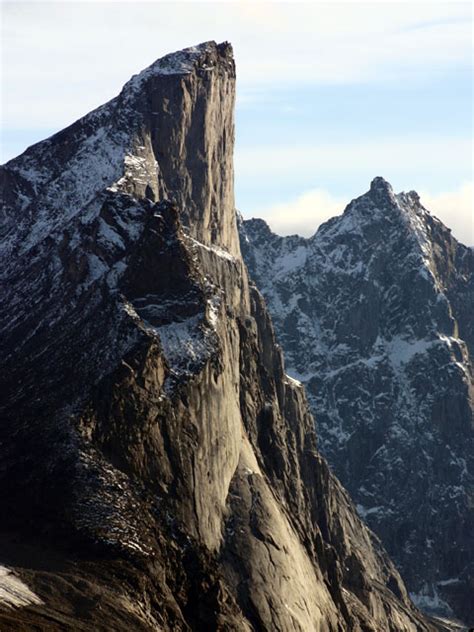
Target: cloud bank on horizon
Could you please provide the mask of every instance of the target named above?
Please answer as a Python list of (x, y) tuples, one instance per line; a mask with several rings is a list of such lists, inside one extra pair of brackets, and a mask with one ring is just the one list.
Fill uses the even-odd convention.
[(44, 2), (2, 1), (2, 148), (5, 161), (114, 96), (129, 77), (163, 54), (206, 40), (230, 40), (234, 47), (238, 71), (236, 170), (236, 204), (246, 216), (262, 214), (278, 231), (312, 233), (327, 217), (341, 212), (347, 201), (361, 194), (375, 175), (381, 174), (399, 190), (418, 189), (427, 208), (439, 216), (462, 242), (472, 244), (472, 96), (471, 83), (472, 9), (469, 3), (422, 2), (334, 3), (187, 2)]
[[(297, 234), (307, 237), (312, 236), (320, 225), (328, 219), (342, 213), (350, 200), (341, 198), (336, 198), (326, 191), (319, 189), (307, 191), (295, 198), (269, 207), (263, 207), (255, 210), (254, 216), (264, 218), (276, 234), (283, 235)], [(426, 191), (419, 191), (421, 202), (423, 206), (450, 228), (457, 239), (467, 245), (474, 245), (473, 212), (474, 186), (472, 182), (466, 182), (458, 190), (444, 192), (434, 195)]]

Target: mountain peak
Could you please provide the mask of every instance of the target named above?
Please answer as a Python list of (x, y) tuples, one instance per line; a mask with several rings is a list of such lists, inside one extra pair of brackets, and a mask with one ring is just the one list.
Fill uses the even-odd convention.
[(152, 76), (161, 75), (187, 75), (199, 68), (205, 71), (211, 71), (214, 67), (214, 63), (218, 61), (229, 62), (233, 67), (233, 51), (230, 42), (225, 42), (218, 44), (214, 41), (207, 41), (195, 46), (188, 47), (166, 55), (158, 59), (138, 74), (133, 76), (126, 85), (127, 88), (140, 86), (143, 81), (148, 79)]
[[(447, 228), (423, 207), (415, 191), (394, 194), (389, 183), (379, 177), (373, 180), (370, 191), (350, 202), (344, 213), (322, 224), (314, 236), (305, 241), (269, 235), (255, 229), (255, 220), (241, 228), (242, 252), (251, 277), (266, 299), (280, 344), (284, 351), (288, 374), (305, 385), (317, 425), (321, 449), (348, 489), (360, 513), (385, 543), (401, 567), (410, 592), (422, 607), (455, 612), (461, 619), (474, 620), (469, 576), (474, 565), (472, 553), (463, 540), (464, 526), (472, 523), (468, 481), (474, 472), (472, 380), (474, 283), (474, 258), (471, 251), (455, 241)], [(426, 495), (426, 480), (436, 493)], [(465, 550), (465, 555), (456, 558), (456, 550)], [(446, 537), (453, 530), (460, 536)]]
[(379, 190), (391, 191), (393, 190), (391, 184), (381, 176), (376, 176), (371, 182), (370, 186), (370, 190), (373, 191), (381, 191)]
[[(116, 98), (0, 169), (5, 204), (0, 318), (1, 360), (0, 488), (3, 555), (0, 559), (1, 584), (34, 597), (12, 612), (0, 603), (0, 629), (36, 628), (139, 630), (177, 631), (206, 629), (325, 630), (433, 630), (412, 607), (403, 583), (384, 551), (362, 524), (348, 498), (317, 451), (315, 430), (301, 386), (284, 373), (284, 361), (262, 298), (250, 282), (239, 250), (233, 189), (235, 71), (230, 46), (211, 42), (163, 58), (135, 77)], [(286, 271), (296, 269), (302, 250), (286, 261)], [(24, 564), (26, 554), (41, 559), (41, 566)], [(67, 572), (73, 591), (61, 590)], [(91, 608), (76, 608), (78, 602), (91, 603)], [(269, 261), (269, 248), (260, 259)]]
[[(25, 253), (48, 236), (61, 234), (70, 222), (80, 218), (87, 223), (97, 217), (106, 191), (125, 193), (137, 199), (174, 200), (180, 208), (181, 219), (198, 241), (222, 247), (235, 253), (239, 250), (234, 210), (233, 169), (235, 70), (231, 43), (209, 41), (162, 57), (129, 80), (119, 95), (48, 139), (29, 148), (2, 168), (2, 177), (9, 179), (9, 199), (5, 201), (2, 229), (9, 238), (3, 240), (0, 255), (8, 266), (15, 248)], [(51, 197), (48, 186), (54, 180), (59, 194)], [(81, 187), (70, 186), (75, 181), (81, 181)], [(18, 229), (18, 217), (23, 218)], [(213, 182), (221, 182), (217, 189)]]
[(375, 202), (380, 203), (392, 203), (395, 201), (395, 197), (393, 189), (389, 182), (382, 177), (377, 175), (372, 181), (370, 185), (369, 195)]

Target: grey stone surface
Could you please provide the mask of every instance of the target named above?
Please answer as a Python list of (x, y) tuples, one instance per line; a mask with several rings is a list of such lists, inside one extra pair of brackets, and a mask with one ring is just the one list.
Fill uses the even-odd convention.
[(0, 576), (3, 595), (22, 582), (22, 606), (0, 602), (1, 630), (154, 630), (407, 631), (436, 629), (411, 604), (401, 579), (375, 536), (363, 525), (347, 495), (317, 451), (314, 426), (302, 388), (285, 375), (282, 356), (262, 297), (250, 283), (240, 254), (232, 190), (233, 112), (235, 73), (230, 45), (210, 42), (164, 58), (131, 80), (115, 99), (3, 166), (1, 355), (2, 422), (0, 426), (0, 562), (10, 570)]
[(342, 215), (327, 221), (309, 240), (297, 236), (277, 237), (261, 219), (240, 222), (242, 251), (251, 275), (266, 299), (291, 374), (305, 384), (316, 423), (321, 450), (357, 505), (360, 514), (380, 537), (398, 566), (415, 600), (426, 610), (452, 614), (473, 622), (474, 567), (473, 508), (474, 473), (473, 374), (474, 252), (453, 239), (450, 230), (423, 208), (416, 192), (396, 194), (385, 180), (376, 177), (368, 192), (350, 203)]

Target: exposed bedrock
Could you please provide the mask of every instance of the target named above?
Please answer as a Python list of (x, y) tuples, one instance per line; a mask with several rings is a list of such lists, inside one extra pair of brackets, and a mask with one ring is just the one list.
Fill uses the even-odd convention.
[(163, 58), (129, 81), (118, 97), (2, 167), (3, 203), (2, 338), (2, 422), (0, 428), (0, 489), (2, 500), (0, 561), (8, 569), (0, 575), (0, 628), (7, 630), (152, 630), (409, 631), (436, 629), (412, 606), (399, 575), (378, 541), (361, 522), (349, 498), (317, 451), (314, 426), (302, 387), (285, 375), (283, 359), (262, 297), (249, 283), (239, 248), (232, 189), (233, 113), (236, 74), (230, 45), (210, 42)]

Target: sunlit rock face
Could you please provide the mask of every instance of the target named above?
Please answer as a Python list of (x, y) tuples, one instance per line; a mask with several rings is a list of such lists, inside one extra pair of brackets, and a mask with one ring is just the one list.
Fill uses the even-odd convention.
[(250, 274), (265, 297), (286, 359), (288, 373), (305, 384), (316, 423), (320, 448), (357, 505), (358, 512), (377, 533), (397, 564), (416, 602), (423, 608), (445, 613), (453, 612), (467, 621), (473, 621), (474, 526), (474, 447), (472, 354), (474, 347), (474, 252), (453, 239), (451, 232), (422, 206), (416, 192), (395, 194), (384, 178), (375, 178), (368, 192), (350, 203), (342, 215), (327, 221), (309, 240), (297, 236), (277, 237), (262, 220), (240, 221), (241, 247)]
[[(314, 426), (302, 387), (285, 374), (283, 361), (262, 296), (249, 283), (240, 253), (233, 198), (233, 163), (235, 68), (230, 45), (210, 42), (163, 58), (127, 83), (118, 97), (3, 166), (2, 250), (0, 492), (2, 502), (0, 546), (0, 628), (8, 630), (159, 630), (402, 631), (435, 629), (415, 609), (399, 576), (377, 539), (361, 522), (349, 498), (317, 451)], [(14, 604), (8, 596), (15, 589), (20, 595)]]

